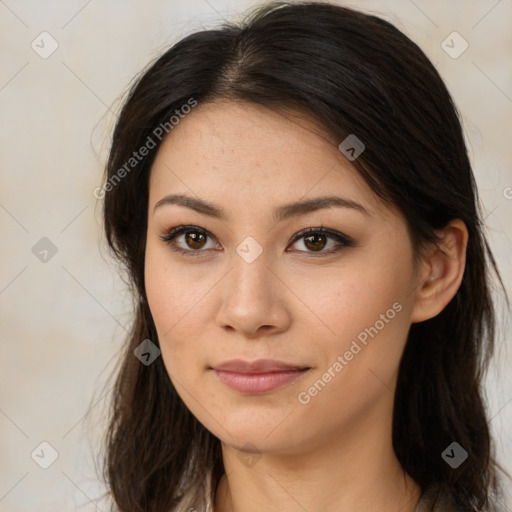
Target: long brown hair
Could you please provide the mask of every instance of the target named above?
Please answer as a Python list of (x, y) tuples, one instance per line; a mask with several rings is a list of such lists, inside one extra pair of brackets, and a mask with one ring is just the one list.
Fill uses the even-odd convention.
[[(439, 74), (418, 46), (386, 20), (354, 10), (322, 2), (278, 2), (258, 8), (242, 24), (227, 23), (214, 30), (201, 30), (180, 40), (143, 71), (131, 88), (116, 125), (106, 171), (104, 194), (104, 229), (110, 250), (127, 271), (137, 306), (114, 387), (109, 429), (105, 437), (104, 475), (117, 510), (124, 512), (169, 512), (175, 498), (198, 485), (210, 471), (214, 488), (223, 472), (221, 444), (187, 409), (171, 382), (160, 356), (148, 367), (133, 355), (136, 347), (145, 339), (160, 344), (146, 298), (144, 275), (149, 173), (161, 140), (155, 133), (172, 132), (171, 116), (191, 100), (203, 102), (219, 98), (244, 101), (273, 108), (290, 107), (306, 113), (339, 141), (354, 132), (367, 147), (353, 165), (368, 184), (386, 203), (398, 207), (407, 220), (416, 256), (425, 243), (436, 242), (435, 230), (460, 217), (469, 231), (464, 278), (454, 298), (436, 318), (412, 325), (400, 365), (393, 418), (393, 447), (403, 468), (424, 490), (434, 485), (451, 494), (463, 511), (491, 510), (499, 489), (496, 464), (493, 458), (489, 427), (482, 395), (482, 378), (494, 348), (495, 316), (489, 281), (491, 269), (501, 279), (484, 235), (475, 182), (467, 154), (458, 112)], [(467, 461), (453, 470), (440, 455), (454, 440), (468, 452)], [(149, 138), (156, 144), (143, 159), (127, 166), (134, 151), (148, 144)]]

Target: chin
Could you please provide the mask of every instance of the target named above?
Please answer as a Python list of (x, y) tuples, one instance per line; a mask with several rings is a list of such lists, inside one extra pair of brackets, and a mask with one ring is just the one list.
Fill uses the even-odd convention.
[(204, 426), (224, 444), (242, 452), (281, 453), (291, 453), (297, 450), (303, 443), (302, 434), (291, 424), (282, 420), (287, 415), (280, 414), (278, 420), (267, 414), (265, 418), (259, 418), (253, 411), (245, 413), (236, 412), (232, 416), (226, 414), (220, 424), (212, 423), (211, 418)]

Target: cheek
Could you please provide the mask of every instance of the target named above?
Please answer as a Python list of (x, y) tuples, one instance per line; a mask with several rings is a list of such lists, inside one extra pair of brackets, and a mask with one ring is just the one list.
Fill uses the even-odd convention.
[(214, 284), (208, 276), (199, 278), (194, 270), (169, 264), (165, 255), (148, 250), (146, 258), (145, 283), (149, 307), (157, 330), (162, 359), (168, 375), (183, 403), (201, 423), (210, 429), (216, 425), (211, 422), (217, 413), (211, 404), (215, 404), (217, 398), (209, 393), (202, 380), (207, 362), (204, 348), (205, 318), (208, 298), (207, 294)]
[(396, 274), (383, 275), (379, 272), (366, 271), (359, 275), (355, 272), (341, 276), (338, 282), (325, 285), (322, 293), (318, 292), (314, 295), (316, 312), (329, 329), (326, 336), (318, 338), (316, 353), (319, 363), (315, 374), (302, 385), (299, 391), (303, 393), (299, 398), (300, 405), (298, 410), (304, 414), (304, 432), (318, 427), (317, 422), (321, 422), (326, 433), (338, 425), (348, 422), (380, 400), (390, 397), (409, 327), (406, 305), (402, 303), (406, 296), (406, 279), (398, 279)]
[(195, 360), (200, 352), (196, 342), (200, 339), (200, 326), (204, 324), (200, 317), (206, 294), (208, 288), (208, 284), (199, 279), (190, 268), (184, 271), (182, 267), (170, 264), (170, 257), (166, 253), (167, 249), (156, 248), (148, 244), (145, 267), (145, 286), (149, 306), (156, 328), (164, 361), (169, 370), (177, 371), (185, 367), (186, 359), (191, 357), (195, 353)]
[(350, 260), (346, 266), (331, 274), (333, 278), (318, 280), (314, 293), (309, 292), (309, 306), (321, 320), (326, 334), (323, 343), (321, 363), (325, 369), (332, 367), (338, 357), (346, 355), (347, 364), (334, 380), (341, 386), (333, 385), (332, 389), (338, 388), (341, 393), (349, 392), (354, 387), (379, 385), (379, 379), (387, 383), (391, 381), (397, 369), (410, 326), (409, 314), (411, 299), (409, 289), (412, 267), (408, 259), (407, 246), (401, 250), (392, 247), (385, 251), (376, 251), (363, 258)]
[(329, 273), (328, 279), (320, 278), (303, 284), (302, 290), (295, 288), (299, 297), (303, 297), (303, 301), (309, 308), (310, 316), (313, 320), (316, 318), (322, 321), (327, 338), (333, 340), (347, 340), (357, 336), (361, 332), (379, 322), (378, 327), (381, 326), (381, 315), (389, 311), (389, 316), (394, 320), (397, 307), (393, 310), (393, 304), (399, 302), (403, 310), (407, 292), (407, 278), (395, 269), (386, 270), (381, 267), (376, 267), (375, 263), (363, 265)]

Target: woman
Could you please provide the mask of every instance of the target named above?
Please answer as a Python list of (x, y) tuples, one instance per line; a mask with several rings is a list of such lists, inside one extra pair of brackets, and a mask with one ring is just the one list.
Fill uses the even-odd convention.
[(126, 265), (138, 306), (116, 385), (110, 426), (106, 439), (105, 474), (117, 511), (353, 511), (496, 510), (500, 492), (480, 383), (494, 343), (494, 310), (489, 289), (489, 267), (498, 272), (481, 228), (476, 189), (457, 112), (440, 77), (421, 49), (388, 22), (347, 8), (317, 2), (263, 5), (244, 24), (197, 32), (181, 40), (152, 64), (133, 85), (115, 128), (104, 188), (104, 217), (107, 240), (116, 257)]

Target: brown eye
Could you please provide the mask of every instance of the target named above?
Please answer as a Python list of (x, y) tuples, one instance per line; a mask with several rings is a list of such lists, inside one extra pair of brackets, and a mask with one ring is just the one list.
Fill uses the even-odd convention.
[(206, 241), (206, 237), (203, 233), (192, 231), (188, 231), (184, 236), (185, 243), (192, 249), (201, 249), (205, 245)]
[(304, 241), (305, 246), (314, 251), (320, 251), (326, 246), (327, 242), (327, 238), (325, 235), (316, 233), (308, 236), (304, 237)]
[[(347, 236), (335, 231), (321, 227), (319, 228), (308, 228), (295, 235), (292, 242), (296, 245), (300, 240), (305, 248), (305, 250), (299, 249), (299, 252), (311, 255), (316, 255), (316, 252), (319, 256), (333, 254), (340, 251), (345, 247), (350, 247), (354, 245), (354, 241)], [(327, 246), (328, 250), (324, 250)]]
[[(161, 240), (166, 243), (175, 251), (187, 256), (195, 257), (207, 252), (210, 249), (219, 249), (218, 244), (215, 243), (214, 238), (209, 232), (196, 226), (186, 226), (183, 225), (170, 229), (166, 235), (160, 236)], [(354, 246), (353, 240), (347, 236), (335, 231), (321, 227), (319, 228), (308, 228), (295, 235), (291, 245), (296, 244), (301, 241), (306, 249), (299, 249), (298, 252), (318, 256), (333, 254), (339, 252), (345, 247), (350, 247)], [(208, 247), (208, 240), (214, 245)], [(324, 250), (327, 246), (328, 250)]]
[[(175, 251), (188, 256), (198, 256), (210, 249), (215, 249), (216, 245), (213, 241), (213, 237), (207, 231), (195, 226), (185, 226), (181, 225), (174, 228), (170, 229), (166, 235), (160, 236), (161, 240), (166, 243)], [(213, 247), (207, 247), (209, 239), (213, 242)]]

